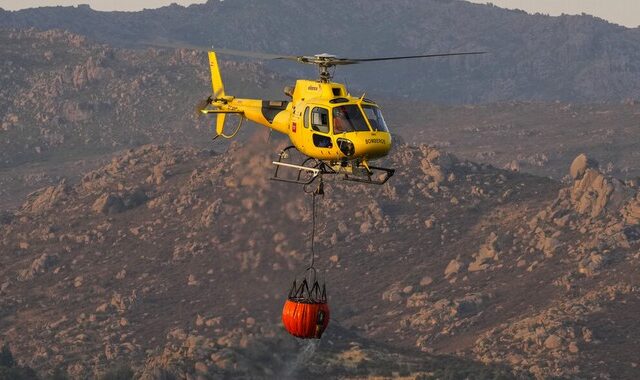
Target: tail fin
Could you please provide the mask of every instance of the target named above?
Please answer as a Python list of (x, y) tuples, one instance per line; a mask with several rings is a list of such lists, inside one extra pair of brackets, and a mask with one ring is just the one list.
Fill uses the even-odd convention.
[(224, 90), (224, 86), (222, 80), (218, 63), (216, 53), (212, 51), (208, 52), (211, 73), (212, 89), (215, 98), (217, 98), (225, 96)]
[[(211, 79), (213, 95), (214, 99), (220, 98), (225, 96), (224, 87), (221, 76), (216, 54), (214, 51), (209, 51), (208, 55), (209, 59), (211, 75)], [(222, 135), (224, 128), (224, 124), (226, 117), (226, 113), (218, 113), (216, 121), (216, 131), (218, 135)]]
[(217, 135), (222, 135), (224, 130), (224, 125), (226, 118), (226, 113), (218, 113), (216, 116), (216, 131)]

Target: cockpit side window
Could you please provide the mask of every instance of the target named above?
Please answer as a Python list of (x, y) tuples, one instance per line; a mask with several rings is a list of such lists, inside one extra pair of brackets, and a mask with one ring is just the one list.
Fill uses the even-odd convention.
[(368, 105), (363, 105), (363, 109), (365, 114), (372, 129), (375, 131), (389, 132), (388, 128), (385, 122), (381, 112), (379, 108), (374, 106)]
[(324, 133), (329, 133), (329, 120), (328, 110), (324, 108), (319, 107), (315, 107), (311, 112), (311, 126), (313, 130)]
[(306, 107), (304, 113), (304, 120), (303, 124), (305, 128), (309, 128), (309, 107)]
[(369, 131), (369, 127), (368, 127), (360, 109), (357, 105), (345, 105), (334, 107), (332, 112), (333, 120), (333, 128), (334, 134), (338, 134), (346, 132), (363, 131)]

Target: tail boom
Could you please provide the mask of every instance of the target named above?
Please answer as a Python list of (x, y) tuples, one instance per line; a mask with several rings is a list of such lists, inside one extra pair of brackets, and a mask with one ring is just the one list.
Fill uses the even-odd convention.
[(241, 118), (245, 118), (252, 121), (282, 133), (286, 134), (288, 130), (289, 115), (291, 106), (288, 102), (272, 101), (265, 101), (258, 99), (241, 99), (226, 95), (225, 92), (216, 53), (209, 50), (208, 55), (210, 65), (211, 77), (211, 82), (213, 95), (210, 99), (209, 105), (213, 107), (212, 109), (202, 109), (200, 113), (207, 114), (216, 114), (216, 131), (218, 136), (228, 137), (224, 134), (224, 125), (227, 114), (238, 114)]

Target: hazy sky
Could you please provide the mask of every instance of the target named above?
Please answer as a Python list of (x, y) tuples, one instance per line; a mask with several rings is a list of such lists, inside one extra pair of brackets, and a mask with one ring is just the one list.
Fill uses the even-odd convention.
[(614, 23), (634, 28), (640, 26), (640, 0), (493, 0), (489, 1), (485, 0), (468, 0), (471, 2), (484, 4), (485, 3), (492, 3), (497, 6), (513, 9), (520, 9), (532, 13), (539, 12), (556, 16), (563, 13), (570, 14), (576, 14), (587, 13), (607, 20)]
[(6, 10), (15, 10), (34, 7), (49, 6), (63, 5), (67, 6), (81, 4), (89, 4), (93, 9), (100, 10), (113, 10), (134, 11), (146, 8), (156, 8), (168, 5), (172, 3), (177, 3), (185, 6), (196, 3), (205, 3), (207, 0), (0, 0), (0, 7)]
[[(489, 2), (505, 8), (521, 9), (531, 13), (539, 12), (554, 15), (559, 15), (563, 13), (572, 14), (588, 13), (621, 25), (636, 27), (640, 25), (640, 0), (494, 0), (490, 1), (482, 0), (469, 0), (475, 3), (485, 3)], [(89, 3), (93, 9), (102, 10), (124, 10), (131, 11), (146, 8), (154, 8), (175, 3), (186, 5), (197, 3), (203, 3), (207, 0), (70, 0), (0, 0), (0, 7), (9, 10), (14, 10), (32, 7), (59, 5), (75, 5), (83, 3)]]

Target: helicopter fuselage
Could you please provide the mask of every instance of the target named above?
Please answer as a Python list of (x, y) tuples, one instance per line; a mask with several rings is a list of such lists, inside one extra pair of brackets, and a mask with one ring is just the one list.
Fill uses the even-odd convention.
[(303, 154), (320, 160), (333, 162), (354, 160), (367, 161), (383, 157), (389, 152), (392, 143), (390, 134), (378, 106), (372, 101), (363, 97), (357, 98), (350, 95), (343, 84), (308, 80), (298, 80), (293, 91), (288, 92), (291, 97), (291, 101), (275, 101), (255, 99), (244, 99), (227, 96), (214, 100), (211, 104), (223, 111), (242, 114), (247, 119), (287, 135), (295, 147)]
[[(217, 114), (216, 137), (232, 138), (239, 130), (245, 118), (287, 135), (293, 144), (283, 150), (276, 165), (290, 167), (319, 175), (320, 169), (303, 167), (307, 160), (299, 165), (282, 162), (287, 150), (294, 148), (312, 159), (319, 160), (316, 166), (325, 165), (323, 173), (336, 173), (350, 168), (352, 174), (361, 172), (362, 167), (366, 168), (364, 178), (344, 178), (362, 182), (382, 184), (394, 173), (393, 169), (375, 167), (368, 165), (367, 161), (386, 156), (392, 147), (391, 136), (378, 106), (363, 96), (359, 98), (351, 96), (343, 84), (332, 82), (333, 67), (371, 62), (426, 58), (478, 55), (486, 52), (461, 52), (366, 58), (343, 58), (328, 54), (290, 56), (228, 50), (221, 50), (226, 54), (246, 57), (294, 61), (298, 63), (316, 65), (319, 71), (320, 80), (298, 80), (293, 90), (285, 88), (285, 94), (291, 97), (291, 101), (274, 101), (254, 99), (241, 99), (225, 95), (216, 52), (208, 51), (213, 95), (206, 100), (205, 108), (200, 112)], [(231, 134), (224, 134), (225, 116), (231, 112), (242, 116), (236, 130)], [(373, 169), (384, 172), (384, 179), (372, 182)]]

